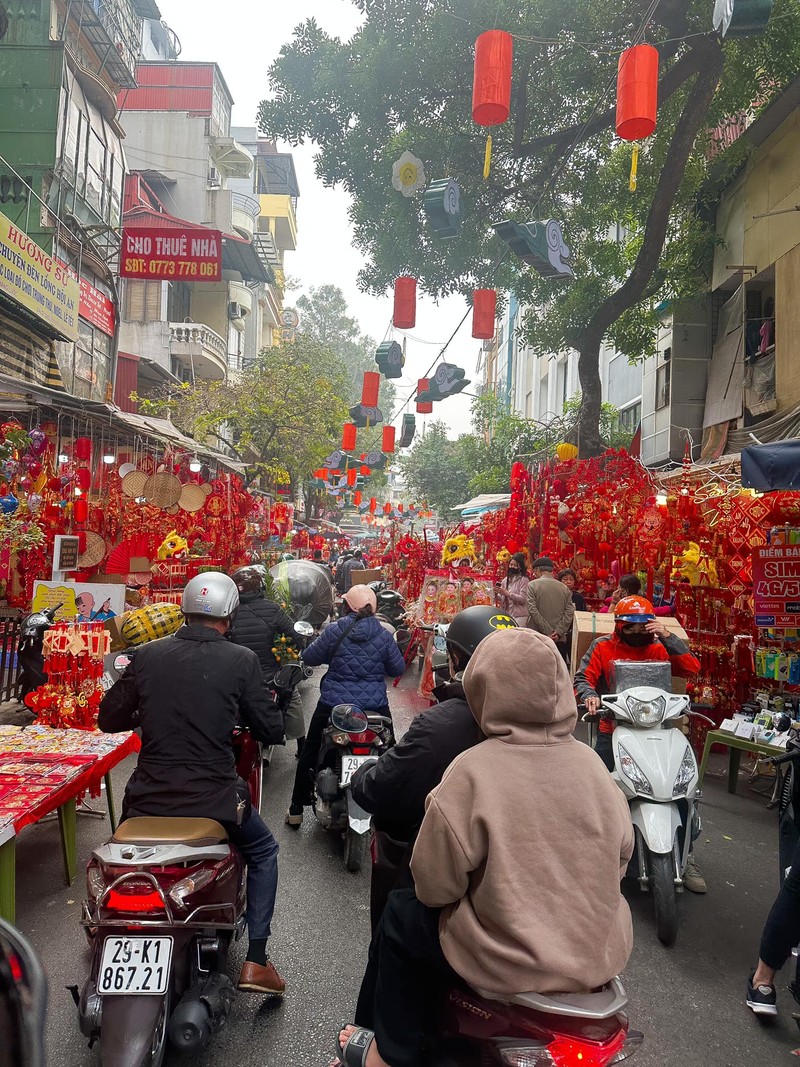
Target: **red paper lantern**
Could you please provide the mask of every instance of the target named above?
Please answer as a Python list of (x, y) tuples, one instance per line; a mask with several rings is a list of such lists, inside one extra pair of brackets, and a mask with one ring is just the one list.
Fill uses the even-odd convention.
[(502, 124), (509, 118), (510, 110), (513, 52), (513, 37), (504, 30), (491, 30), (479, 35), (475, 45), (475, 56), (472, 107), (472, 118), (480, 126), (492, 126)]
[(390, 425), (383, 426), (382, 435), (382, 443), (381, 450), (385, 453), (394, 453), (395, 449), (395, 427)]
[(76, 473), (76, 480), (79, 487), (85, 491), (89, 489), (91, 484), (91, 471), (87, 468), (79, 468)]
[(88, 517), (88, 500), (84, 497), (79, 497), (74, 501), (73, 510), (73, 514), (74, 520), (78, 523), (85, 523)]
[(368, 477), (372, 474), (371, 468), (363, 464), (360, 468), (360, 472), (364, 477)]
[(92, 442), (90, 438), (84, 437), (77, 437), (74, 443), (74, 454), (77, 459), (82, 461), (86, 461), (90, 460), (92, 453)]
[(490, 340), (494, 337), (497, 295), (496, 291), (492, 289), (480, 289), (474, 291), (473, 302), (472, 337), (479, 339)]
[(357, 429), (354, 423), (345, 423), (343, 427), (342, 442), (342, 450), (346, 452), (352, 451), (356, 447)]
[(83, 554), (86, 550), (87, 544), (87, 537), (85, 531), (82, 530), (77, 532), (79, 554)]
[(347, 471), (346, 479), (347, 477), (347, 483), (349, 487), (355, 486), (357, 479), (358, 473), (355, 468), (352, 468)]
[(410, 329), (414, 327), (416, 322), (416, 279), (408, 276), (404, 276), (396, 278), (394, 290), (394, 301), (393, 324), (397, 329)]
[(374, 514), (377, 508), (377, 502), (376, 498), (372, 497), (369, 502), (369, 511)]
[(327, 480), (327, 469), (323, 468), (319, 468), (312, 472), (312, 477), (316, 479), (323, 480)]
[[(361, 403), (366, 407), (376, 407), (378, 403), (378, 397), (381, 379), (381, 373), (368, 371), (364, 372)], [(354, 440), (353, 446), (356, 444)]]
[[(417, 401), (416, 406), (417, 413), (422, 414), (430, 414), (433, 410), (433, 405), (432, 401), (422, 402)], [(418, 380), (417, 394), (424, 392), (428, 389), (430, 382), (429, 378), (422, 378)]]
[(383, 509), (384, 514), (388, 516), (391, 512), (392, 508), (391, 504), (387, 502), (387, 503), (384, 504)]
[(356, 506), (360, 505), (362, 501), (362, 495), (361, 491), (357, 490), (353, 493), (353, 504)]
[(656, 127), (658, 88), (658, 50), (650, 44), (639, 44), (626, 50), (620, 55), (618, 65), (616, 123), (616, 135), (625, 141), (636, 141), (651, 136)]

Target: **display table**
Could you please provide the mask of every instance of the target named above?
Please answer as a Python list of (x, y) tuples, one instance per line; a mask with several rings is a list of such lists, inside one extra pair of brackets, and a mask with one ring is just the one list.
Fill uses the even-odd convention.
[(739, 770), (743, 751), (765, 757), (785, 755), (785, 749), (778, 746), (759, 741), (742, 738), (728, 732), (719, 730), (712, 730), (707, 733), (699, 773), (698, 787), (702, 786), (708, 758), (713, 744), (720, 744), (729, 748), (728, 774), (728, 792), (733, 794), (737, 793)]
[(105, 779), (108, 808), (112, 830), (117, 828), (110, 772), (119, 763), (140, 748), (140, 740), (135, 733), (107, 734), (74, 730), (59, 730), (36, 725), (25, 728), (0, 726), (0, 916), (13, 924), (15, 917), (15, 839), (21, 830), (55, 811), (58, 815), (66, 883), (71, 885), (76, 873), (76, 807), (78, 800), (87, 793), (98, 795)]

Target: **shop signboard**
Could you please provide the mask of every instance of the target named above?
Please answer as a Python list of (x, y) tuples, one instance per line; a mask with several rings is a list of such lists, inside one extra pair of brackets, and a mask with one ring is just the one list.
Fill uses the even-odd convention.
[(115, 307), (113, 301), (97, 288), (84, 278), (79, 278), (73, 269), (59, 260), (58, 262), (69, 275), (79, 281), (80, 292), (79, 313), (80, 317), (87, 321), (107, 335), (113, 337), (115, 328)]
[(47, 253), (4, 215), (0, 212), (0, 291), (50, 327), (66, 340), (75, 341), (78, 335), (79, 300), (79, 284), (55, 258)]
[(753, 549), (753, 578), (755, 622), (757, 626), (778, 629), (800, 629), (800, 545), (769, 545)]
[(165, 228), (151, 227), (123, 227), (120, 276), (131, 279), (200, 282), (215, 282), (221, 279), (222, 236), (220, 231), (206, 228), (184, 227)]

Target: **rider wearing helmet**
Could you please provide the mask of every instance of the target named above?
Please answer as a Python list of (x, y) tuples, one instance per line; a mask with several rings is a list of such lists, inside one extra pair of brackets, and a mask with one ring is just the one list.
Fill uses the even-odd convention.
[(389, 892), (398, 884), (411, 883), (408, 865), (415, 838), (425, 813), (425, 801), (431, 790), (439, 784), (445, 771), (455, 757), (480, 742), (483, 736), (465, 698), (461, 677), (472, 655), (482, 640), (499, 629), (513, 628), (518, 625), (511, 616), (489, 606), (471, 606), (458, 613), (449, 626), (446, 637), (452, 680), (433, 690), (439, 704), (416, 716), (402, 740), (379, 758), (363, 765), (354, 775), (351, 784), (352, 794), (356, 802), (375, 817), (379, 858), (382, 838), (389, 837), (400, 862), (395, 865), (384, 865), (384, 875), (374, 866), (371, 907), (374, 927), (377, 923)]
[(247, 920), (249, 939), (247, 958), (239, 980), (239, 989), (255, 992), (281, 994), (286, 986), (265, 954), (277, 889), (277, 843), (258, 813), (239, 797), (232, 734), (241, 720), (258, 740), (269, 745), (283, 740), (283, 721), (277, 706), (269, 700), (257, 654), (225, 639), (240, 600), (236, 586), (230, 577), (213, 571), (191, 579), (184, 589), (181, 606), (186, 622), (174, 635), (141, 646), (123, 675), (104, 696), (99, 709), (98, 728), (109, 733), (141, 728), (142, 746), (138, 764), (126, 787), (122, 818), (151, 816), (205, 818), (220, 821), (247, 864)]

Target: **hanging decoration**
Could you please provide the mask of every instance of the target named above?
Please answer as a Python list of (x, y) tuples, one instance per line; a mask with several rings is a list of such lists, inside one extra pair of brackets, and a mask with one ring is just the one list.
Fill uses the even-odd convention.
[(329, 471), (337, 469), (341, 467), (347, 458), (342, 451), (336, 450), (330, 454), (323, 462), (323, 467)]
[(471, 380), (465, 378), (465, 371), (453, 364), (445, 363), (440, 363), (437, 368), (433, 379), (428, 382), (426, 389), (422, 392), (418, 392), (418, 400), (424, 403), (443, 400), (461, 392), (470, 384)]
[(362, 494), (360, 490), (356, 490), (353, 494), (353, 502), (354, 506), (360, 506), (362, 502)]
[(724, 37), (736, 38), (761, 33), (767, 26), (774, 4), (774, 0), (716, 0), (713, 16), (713, 28)]
[(410, 446), (414, 438), (416, 426), (416, 420), (414, 415), (410, 414), (403, 414), (401, 433), (398, 444), (398, 448), (406, 448)]
[(378, 403), (381, 380), (380, 374), (376, 372), (366, 371), (363, 376), (361, 404), (366, 407), (375, 407)]
[(396, 379), (402, 377), (402, 370), (404, 363), (404, 358), (401, 346), (395, 340), (379, 345), (376, 351), (375, 360), (379, 367), (382, 374), (388, 379)]
[[(513, 37), (504, 30), (489, 30), (476, 39), (472, 105), (472, 115), (474, 123), (486, 127), (501, 125), (507, 121), (510, 111), (513, 57)], [(488, 179), (491, 167), (492, 140), (490, 134), (486, 144), (483, 177)]]
[(347, 471), (346, 478), (346, 483), (349, 488), (354, 488), (357, 482), (358, 472), (356, 468), (351, 468)]
[(499, 238), (509, 245), (510, 249), (524, 262), (532, 266), (544, 277), (567, 277), (574, 278), (574, 273), (569, 263), (570, 250), (563, 237), (561, 223), (553, 219), (545, 221), (522, 224), (509, 220), (496, 224), (492, 227)]
[(496, 312), (497, 294), (494, 289), (479, 289), (473, 292), (472, 337), (479, 339), (490, 340), (494, 337)]
[(423, 161), (408, 151), (405, 151), (393, 165), (392, 172), (392, 185), (394, 189), (402, 193), (404, 197), (409, 198), (426, 186), (426, 178)]
[(396, 279), (394, 287), (394, 300), (393, 323), (395, 328), (405, 330), (414, 328), (416, 321), (416, 279), (409, 276), (401, 276)]
[(364, 428), (381, 423), (383, 420), (383, 415), (381, 409), (375, 406), (368, 406), (362, 403), (349, 409), (349, 414), (352, 421), (358, 428)]
[(658, 91), (658, 50), (650, 44), (639, 44), (625, 50), (619, 57), (617, 83), (616, 126), (617, 136), (626, 141), (638, 141), (650, 136), (656, 129)]
[(343, 452), (350, 452), (354, 450), (356, 446), (357, 434), (357, 427), (352, 423), (345, 423), (343, 427), (342, 440), (341, 448)]
[(579, 451), (575, 444), (566, 442), (562, 442), (557, 445), (555, 449), (556, 456), (560, 462), (565, 463), (573, 460), (577, 458)]
[(381, 451), (386, 454), (394, 453), (395, 449), (395, 427), (391, 425), (383, 426)]
[(461, 235), (463, 220), (460, 187), (452, 178), (445, 178), (430, 183), (425, 193), (424, 202), (424, 211), (434, 235), (441, 239), (450, 239)]
[(635, 192), (638, 184), (638, 165), (639, 161), (640, 147), (638, 143), (633, 146), (631, 162), (631, 168), (629, 182), (629, 192)]
[(430, 414), (433, 410), (433, 405), (431, 401), (427, 400), (420, 401), (420, 396), (427, 393), (430, 383), (430, 379), (426, 377), (418, 379), (416, 398), (416, 412), (419, 414)]
[(366, 458), (368, 467), (371, 471), (384, 469), (387, 463), (386, 457), (382, 452), (372, 451), (368, 453)]

